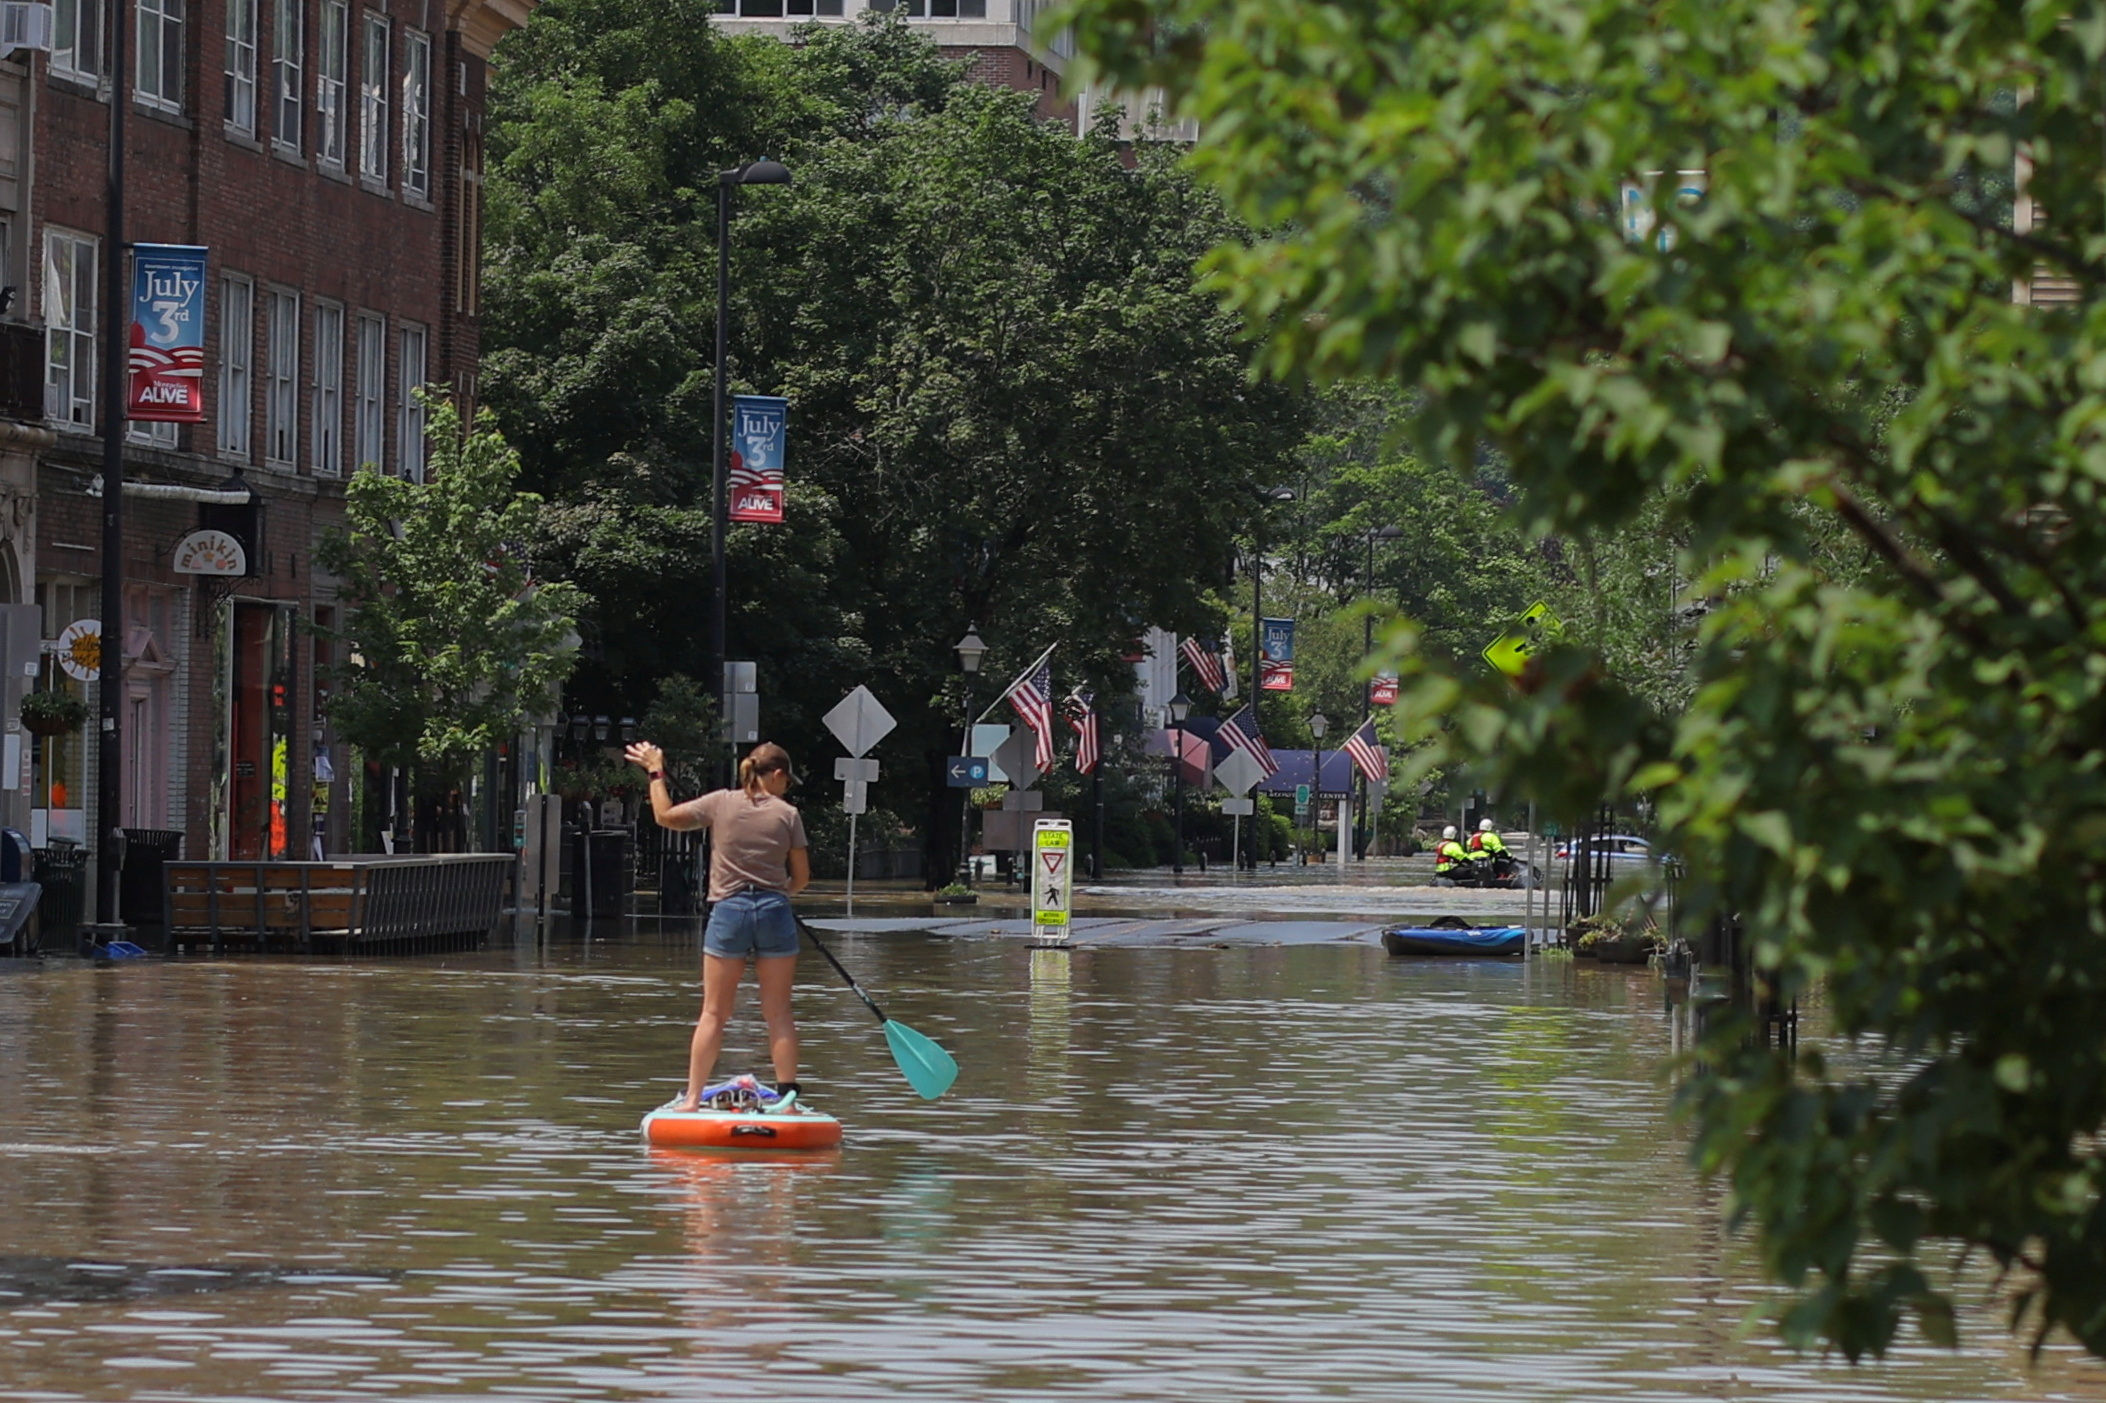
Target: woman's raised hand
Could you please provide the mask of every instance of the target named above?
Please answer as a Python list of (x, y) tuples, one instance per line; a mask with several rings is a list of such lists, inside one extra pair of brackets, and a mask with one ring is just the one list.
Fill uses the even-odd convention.
[(636, 742), (628, 745), (625, 750), (625, 756), (628, 761), (642, 767), (648, 772), (662, 770), (664, 766), (664, 756), (661, 748), (649, 742)]

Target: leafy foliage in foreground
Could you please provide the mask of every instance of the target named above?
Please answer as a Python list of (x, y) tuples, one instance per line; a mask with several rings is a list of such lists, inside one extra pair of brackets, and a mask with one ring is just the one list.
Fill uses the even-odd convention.
[[(1098, 70), (1131, 89), (1161, 83), (1205, 132), (1194, 162), (1268, 238), (1216, 250), (1213, 285), (1263, 335), (1262, 366), (1277, 375), (1389, 381), (1417, 390), (1427, 451), (1465, 469), (1488, 442), (1505, 454), (1521, 524), (1585, 541), (1656, 512), (1693, 617), (1679, 691), (1645, 695), (1602, 653), (1574, 645), (1546, 656), (1524, 692), (1418, 654), (1405, 710), (1506, 785), (1569, 816), (1604, 801), (1650, 801), (1691, 875), (1685, 904), (1698, 918), (1743, 920), (1770, 988), (1787, 999), (1821, 982), (1840, 1030), (1890, 1054), (1872, 1073), (1807, 1054), (1793, 1067), (1719, 1026), (1692, 1094), (1702, 1164), (1727, 1177), (1771, 1273), (1798, 1290), (1787, 1331), (1858, 1355), (1887, 1349), (1904, 1317), (1948, 1338), (1951, 1309), (1924, 1269), (1935, 1244), (1973, 1244), (2009, 1271), (2020, 1319), (2106, 1354), (2106, 1055), (2095, 1026), (2106, 983), (2106, 514), (2106, 311), (2099, 183), (2106, 6), (2078, 3), (1533, 0), (1494, 6), (1439, 0), (1076, 0), (1066, 13)], [(2013, 305), (2010, 289), (2039, 268), (2077, 284), (2085, 298), (2068, 311)], [(2017, 228), (2002, 197), (2021, 152), (2050, 223)], [(1659, 226), (1631, 239), (1618, 215), (1631, 205), (1655, 211)], [(1702, 199), (1677, 201), (1678, 171), (1704, 171)]]

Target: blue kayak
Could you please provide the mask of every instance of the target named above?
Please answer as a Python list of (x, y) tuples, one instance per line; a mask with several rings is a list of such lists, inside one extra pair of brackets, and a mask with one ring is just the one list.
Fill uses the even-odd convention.
[(1382, 933), (1383, 948), (1391, 955), (1437, 956), (1520, 956), (1526, 952), (1526, 928), (1517, 926), (1485, 928), (1401, 927), (1385, 929)]

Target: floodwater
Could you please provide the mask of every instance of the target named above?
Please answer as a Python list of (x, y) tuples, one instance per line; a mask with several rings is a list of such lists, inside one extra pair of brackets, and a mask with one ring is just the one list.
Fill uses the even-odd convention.
[[(412, 1399), (1493, 1400), (1981, 1400), (2106, 1398), (2106, 1371), (2059, 1350), (2032, 1371), (1985, 1311), (1972, 1311), (1962, 1352), (1915, 1348), (1866, 1368), (1793, 1355), (1741, 1322), (1763, 1302), (1664, 1109), (1669, 1027), (1650, 971), (1514, 962), (1393, 961), (1371, 946), (1035, 952), (1012, 940), (837, 936), (835, 950), (893, 1017), (947, 1044), (964, 1070), (940, 1103), (913, 1097), (868, 1013), (816, 956), (802, 963), (798, 999), (810, 1096), (848, 1124), (842, 1150), (806, 1159), (659, 1156), (639, 1143), (637, 1118), (676, 1088), (695, 999), (693, 931), (646, 929), (602, 941), (560, 936), (477, 954), (360, 962), (190, 961), (93, 968), (57, 961), (0, 980), (0, 1399)], [(751, 1007), (734, 1027), (722, 1071), (743, 1071), (763, 1056)]]

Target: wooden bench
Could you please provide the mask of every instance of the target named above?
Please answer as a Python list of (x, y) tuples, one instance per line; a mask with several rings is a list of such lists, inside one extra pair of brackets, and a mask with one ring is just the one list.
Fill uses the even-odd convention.
[(171, 953), (236, 949), (313, 953), (393, 953), (478, 947), (486, 942), (500, 921), (517, 860), (510, 854), (436, 854), (339, 858), (323, 861), (174, 861), (163, 863), (165, 937)]

